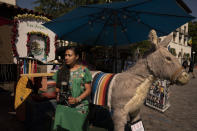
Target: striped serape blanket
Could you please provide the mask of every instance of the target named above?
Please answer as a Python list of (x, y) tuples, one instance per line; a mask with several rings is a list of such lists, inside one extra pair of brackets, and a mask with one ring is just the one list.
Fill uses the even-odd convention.
[(115, 75), (115, 74), (100, 72), (98, 72), (93, 75), (92, 88), (92, 98), (93, 104), (104, 106), (108, 106), (110, 109), (111, 105), (111, 97), (113, 81), (112, 81)]

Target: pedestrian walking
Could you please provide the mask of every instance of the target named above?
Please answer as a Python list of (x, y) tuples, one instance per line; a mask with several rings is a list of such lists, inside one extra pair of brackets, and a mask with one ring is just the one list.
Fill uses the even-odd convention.
[(188, 62), (189, 61), (185, 60), (184, 61), (182, 64), (183, 68), (186, 70), (188, 66)]
[(191, 73), (193, 77), (194, 79), (195, 77), (193, 70), (194, 66), (194, 62), (191, 60), (190, 62), (189, 69), (188, 73)]

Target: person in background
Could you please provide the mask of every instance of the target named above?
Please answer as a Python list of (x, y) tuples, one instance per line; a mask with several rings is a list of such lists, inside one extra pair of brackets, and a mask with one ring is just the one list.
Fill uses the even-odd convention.
[(193, 77), (194, 79), (195, 77), (193, 70), (194, 66), (194, 63), (191, 59), (190, 63), (188, 73), (191, 73)]
[(53, 78), (55, 79), (57, 84), (56, 83), (57, 91), (56, 89), (57, 95), (57, 103), (58, 103), (56, 108), (55, 117), (53, 128), (53, 130), (57, 131), (61, 130), (68, 131), (83, 131), (87, 130), (88, 127), (86, 119), (89, 111), (88, 106), (89, 106), (88, 97), (90, 95), (91, 91), (91, 85), (92, 77), (90, 72), (88, 68), (78, 63), (80, 55), (78, 48), (76, 47), (70, 46), (72, 47), (67, 47), (65, 50), (65, 59), (64, 63), (61, 68), (56, 73)]
[(188, 66), (188, 61), (186, 60), (184, 60), (182, 64), (183, 68), (186, 70)]

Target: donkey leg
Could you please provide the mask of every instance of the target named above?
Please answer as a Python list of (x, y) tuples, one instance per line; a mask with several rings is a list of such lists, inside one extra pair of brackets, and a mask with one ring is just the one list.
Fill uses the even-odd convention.
[(130, 118), (130, 122), (135, 122), (141, 119), (140, 114), (140, 109), (136, 110), (135, 112), (131, 113), (129, 113)]
[(122, 109), (114, 109), (113, 116), (112, 117), (114, 124), (114, 131), (124, 131), (125, 125), (127, 121), (127, 117), (128, 113), (127, 113)]

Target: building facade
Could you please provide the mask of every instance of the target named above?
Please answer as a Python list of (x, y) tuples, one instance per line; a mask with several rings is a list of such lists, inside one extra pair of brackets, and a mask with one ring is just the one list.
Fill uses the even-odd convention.
[(185, 60), (190, 60), (191, 56), (191, 47), (188, 43), (189, 38), (188, 31), (188, 23), (187, 23), (183, 25), (170, 34), (171, 36), (172, 34), (173, 38), (169, 45), (168, 46), (168, 50), (179, 59), (180, 64), (181, 63)]
[[(188, 44), (189, 39), (188, 30), (188, 23), (187, 23), (183, 25), (171, 33), (169, 34), (173, 36), (173, 38), (169, 45), (168, 46), (168, 50), (180, 60), (178, 61), (182, 64), (185, 59), (190, 60), (192, 58), (191, 54), (192, 56), (191, 49), (191, 45)], [(188, 13), (192, 13), (192, 12), (188, 6), (181, 0), (176, 0), (177, 4), (179, 4), (183, 9), (184, 10)], [(163, 38), (165, 37), (161, 37), (161, 41)]]
[(0, 0), (0, 2), (7, 3), (7, 4), (16, 5), (16, 0)]

